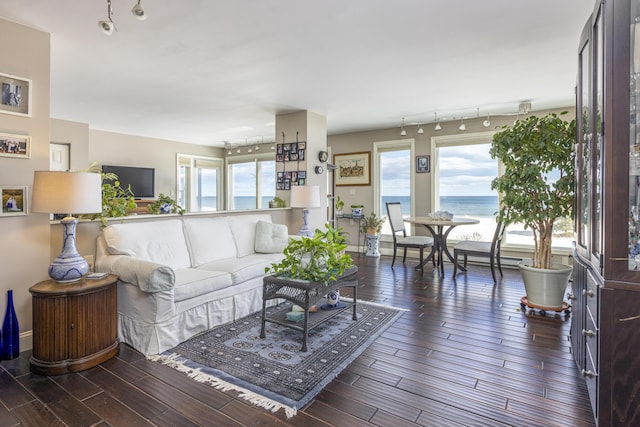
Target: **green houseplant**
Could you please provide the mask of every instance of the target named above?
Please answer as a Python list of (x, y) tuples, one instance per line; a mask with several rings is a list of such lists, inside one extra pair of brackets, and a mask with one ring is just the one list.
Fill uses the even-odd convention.
[(338, 195), (335, 202), (336, 215), (342, 215), (344, 206), (345, 204), (343, 200), (342, 201), (339, 195)]
[[(566, 121), (553, 112), (542, 117), (532, 116), (517, 122), (494, 135), (490, 153), (492, 157), (500, 160), (504, 166), (504, 173), (492, 181), (492, 189), (496, 189), (501, 195), (501, 205), (498, 218), (507, 224), (520, 223), (533, 232), (534, 246), (533, 262), (530, 266), (520, 263), (529, 303), (560, 308), (566, 286), (572, 267), (552, 262), (552, 239), (555, 222), (573, 215), (575, 174), (574, 151), (576, 120)], [(559, 275), (558, 289), (554, 295), (539, 295), (538, 291), (544, 291), (553, 286), (547, 282), (547, 276)], [(529, 270), (547, 274), (545, 277), (529, 280)]]
[(353, 266), (353, 262), (351, 256), (345, 253), (347, 239), (343, 230), (334, 228), (327, 223), (324, 230), (316, 229), (313, 237), (303, 237), (290, 239), (289, 243), (284, 250), (284, 258), (278, 263), (272, 263), (270, 267), (265, 268), (265, 273), (279, 275), (289, 278), (321, 282), (325, 283), (336, 278), (344, 273), (344, 271)]
[(386, 216), (378, 217), (375, 212), (371, 212), (368, 216), (366, 216), (362, 219), (360, 227), (361, 227), (361, 231), (367, 234), (372, 235), (377, 235), (381, 230), (382, 226), (386, 220)]
[(269, 208), (282, 208), (286, 207), (286, 202), (281, 198), (277, 196), (276, 196), (270, 201), (269, 202)]
[(99, 162), (95, 161), (81, 172), (101, 173), (103, 183), (101, 188), (102, 204), (102, 212), (97, 214), (89, 215), (90, 219), (94, 220), (99, 218), (103, 227), (108, 226), (107, 218), (111, 218), (128, 216), (130, 212), (134, 211), (137, 207), (134, 194), (129, 186), (125, 187), (121, 186), (116, 174), (112, 173), (103, 173)]
[(170, 197), (160, 193), (158, 199), (153, 203), (148, 205), (147, 207), (152, 214), (157, 214), (176, 213), (180, 215), (184, 215), (185, 209), (178, 204), (175, 200)]

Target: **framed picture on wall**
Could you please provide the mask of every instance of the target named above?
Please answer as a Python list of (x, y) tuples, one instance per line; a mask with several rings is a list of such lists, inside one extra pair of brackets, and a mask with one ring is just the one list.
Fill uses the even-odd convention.
[(9, 216), (27, 215), (28, 203), (27, 199), (28, 195), (27, 186), (0, 186), (0, 192), (2, 203), (2, 208), (0, 212), (0, 217)]
[(0, 73), (0, 113), (12, 114), (31, 117), (31, 80), (22, 78), (7, 74)]
[(416, 156), (416, 173), (426, 173), (430, 172), (430, 156), (428, 155), (423, 155), (421, 156)]
[(336, 167), (335, 182), (337, 186), (369, 186), (371, 181), (371, 171), (370, 167), (371, 159), (371, 151), (360, 152), (337, 154), (333, 155), (333, 160)]
[(31, 147), (30, 136), (4, 133), (0, 133), (0, 156), (20, 158), (30, 158)]

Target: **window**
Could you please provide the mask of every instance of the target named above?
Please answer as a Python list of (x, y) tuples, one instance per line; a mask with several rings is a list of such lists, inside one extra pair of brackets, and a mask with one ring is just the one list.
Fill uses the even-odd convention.
[(268, 207), (268, 202), (275, 197), (275, 178), (276, 174), (275, 169), (275, 161), (273, 154), (267, 154), (260, 156), (252, 156), (249, 161), (247, 158), (233, 158), (229, 160), (228, 171), (228, 210), (235, 210), (258, 209)]
[[(448, 237), (452, 240), (470, 239), (487, 241), (492, 239), (495, 228), (494, 216), (499, 208), (499, 196), (496, 191), (491, 189), (491, 182), (499, 174), (499, 162), (491, 157), (489, 152), (494, 132), (487, 132), (437, 137), (432, 138), (434, 162), (434, 199), (431, 203), (435, 210), (446, 210), (458, 216), (480, 219), (480, 224), (455, 228)], [(525, 229), (523, 224), (510, 224), (504, 239), (504, 244), (529, 246), (533, 246), (533, 232), (529, 229)], [(557, 248), (570, 248), (572, 238), (573, 222), (571, 218), (558, 221), (554, 227), (553, 245)], [(548, 182), (552, 182), (558, 177), (550, 173)]]
[(178, 204), (184, 207), (187, 212), (195, 212), (214, 211), (222, 209), (222, 198), (218, 197), (221, 191), (222, 185), (221, 175), (222, 167), (222, 159), (178, 154), (178, 195), (177, 200)]
[(495, 229), (495, 221), (494, 216), (498, 209), (498, 195), (496, 191), (491, 189), (491, 182), (498, 174), (498, 161), (491, 158), (489, 151), (493, 132), (459, 135), (449, 135), (441, 137), (434, 137), (432, 141), (434, 152), (433, 172), (434, 176), (434, 199), (432, 203), (434, 211), (441, 210), (450, 212), (459, 217), (469, 217), (481, 220), (479, 225), (455, 227), (448, 238), (452, 240), (470, 239), (475, 240), (492, 240)]
[[(392, 201), (399, 201), (401, 205), (403, 216), (410, 217), (413, 209), (412, 200), (413, 177), (412, 176), (413, 140), (375, 142), (374, 146), (375, 164), (374, 171), (378, 171), (374, 184), (375, 200), (379, 200), (379, 205), (373, 208), (378, 216), (386, 216), (386, 203)], [(387, 220), (381, 230), (381, 234), (391, 234), (391, 230)], [(407, 233), (411, 232), (408, 226)]]

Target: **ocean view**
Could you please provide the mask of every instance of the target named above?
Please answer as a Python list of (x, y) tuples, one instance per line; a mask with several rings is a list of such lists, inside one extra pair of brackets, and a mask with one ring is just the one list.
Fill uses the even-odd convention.
[[(460, 216), (487, 217), (493, 217), (498, 208), (498, 198), (495, 196), (442, 196), (440, 199), (440, 206), (439, 210), (448, 211)], [(405, 216), (410, 216), (410, 198), (407, 196), (384, 196), (381, 201), (380, 212), (386, 215), (386, 202), (397, 201), (401, 203), (402, 211)], [(234, 208), (237, 210), (255, 209), (255, 197), (251, 196), (236, 196), (234, 199)], [(203, 197), (203, 210), (215, 210), (216, 206), (216, 197)], [(263, 196), (262, 201), (263, 207), (268, 207), (268, 203), (274, 196)], [(428, 212), (416, 212), (416, 215), (421, 216), (428, 214)], [(365, 208), (366, 213), (370, 212), (370, 209)]]

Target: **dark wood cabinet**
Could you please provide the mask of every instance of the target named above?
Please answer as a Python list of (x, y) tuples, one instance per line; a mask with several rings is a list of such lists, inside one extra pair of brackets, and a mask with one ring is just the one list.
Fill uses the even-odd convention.
[(33, 319), (33, 349), (30, 364), (32, 372), (45, 375), (56, 375), (88, 369), (113, 357), (118, 353), (119, 345), (117, 335), (117, 276), (110, 275), (103, 279), (95, 280), (83, 280), (70, 284), (59, 284), (52, 280), (43, 281), (31, 287)]
[(573, 307), (571, 342), (577, 365), (585, 378), (594, 415), (599, 426), (640, 425), (640, 295), (640, 0), (598, 0), (582, 34), (578, 52), (577, 112), (578, 130), (576, 149), (576, 232), (572, 289)]

